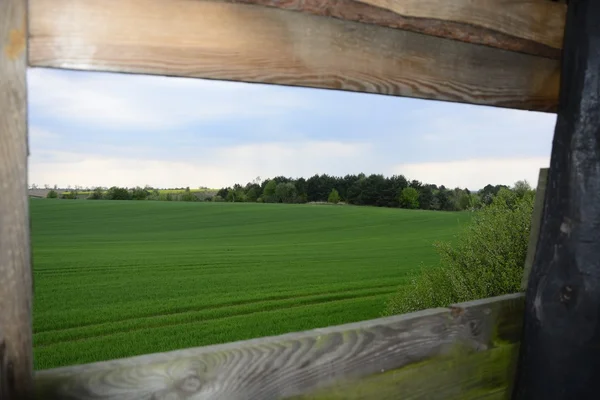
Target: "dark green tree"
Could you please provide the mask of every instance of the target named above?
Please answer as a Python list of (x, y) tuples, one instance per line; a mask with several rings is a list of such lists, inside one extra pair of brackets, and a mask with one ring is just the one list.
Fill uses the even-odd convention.
[(131, 192), (126, 188), (122, 188), (114, 186), (110, 188), (109, 188), (106, 193), (105, 198), (109, 200), (131, 200), (132, 198)]
[(274, 180), (269, 180), (266, 184), (263, 193), (263, 198), (264, 202), (269, 203), (277, 202), (276, 194), (277, 182)]
[(281, 183), (277, 184), (275, 191), (275, 197), (277, 200), (277, 202), (286, 203), (295, 203), (297, 197), (296, 188), (294, 184), (290, 182), (285, 183)]

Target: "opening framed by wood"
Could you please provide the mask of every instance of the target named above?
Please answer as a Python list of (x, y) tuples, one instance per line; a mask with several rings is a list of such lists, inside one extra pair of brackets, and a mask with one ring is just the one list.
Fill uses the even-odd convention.
[[(32, 399), (35, 380), (38, 397), (52, 399), (183, 398), (187, 396), (269, 398), (395, 398), (399, 395), (461, 399), (468, 394), (529, 399), (596, 398), (599, 389), (600, 359), (598, 321), (600, 306), (600, 207), (600, 24), (600, 2), (592, 0), (571, 0), (570, 5), (546, 0), (305, 0), (1, 0), (0, 7), (0, 181), (3, 191), (0, 201), (0, 399)], [(389, 318), (269, 338), (56, 369), (33, 374), (31, 320), (32, 283), (27, 186), (27, 101), (26, 66), (205, 78), (342, 90), (559, 113), (538, 240), (532, 233), (530, 246), (537, 244), (526, 295), (515, 294)], [(514, 389), (511, 363), (522, 340)]]

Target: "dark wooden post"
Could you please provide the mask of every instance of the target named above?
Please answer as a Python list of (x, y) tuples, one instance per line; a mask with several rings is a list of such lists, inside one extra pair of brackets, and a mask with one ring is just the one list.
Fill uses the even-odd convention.
[(522, 340), (513, 398), (518, 400), (555, 399), (600, 399), (600, 0), (570, 0), (568, 8), (565, 31), (558, 116), (554, 137), (541, 233), (526, 293), (526, 306)]
[(27, 49), (27, 0), (0, 0), (0, 396), (0, 400), (26, 399), (31, 398), (33, 389), (31, 307), (32, 283), (30, 255), (29, 216), (27, 192), (27, 90), (26, 82)]

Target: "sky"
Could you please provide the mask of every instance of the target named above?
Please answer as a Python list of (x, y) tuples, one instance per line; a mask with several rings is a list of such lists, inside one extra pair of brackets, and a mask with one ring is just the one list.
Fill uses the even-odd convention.
[(489, 183), (511, 185), (518, 180), (526, 180), (535, 186), (540, 168), (548, 167), (556, 115), (552, 114), (342, 91), (182, 78), (32, 68), (28, 70), (29, 104), (29, 184), (65, 187), (79, 185), (85, 187), (105, 186), (204, 187), (218, 188), (281, 175), (307, 178), (315, 174), (345, 175), (358, 173), (391, 175), (398, 174), (427, 183), (478, 190)]

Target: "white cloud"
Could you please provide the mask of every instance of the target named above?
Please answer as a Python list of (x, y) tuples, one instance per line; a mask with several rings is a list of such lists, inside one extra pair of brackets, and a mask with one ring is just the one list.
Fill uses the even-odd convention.
[(394, 167), (395, 173), (403, 174), (408, 178), (430, 183), (442, 184), (450, 188), (459, 187), (474, 190), (480, 189), (489, 184), (502, 184), (512, 186), (517, 180), (527, 180), (532, 186), (536, 185), (540, 168), (548, 168), (550, 157), (530, 157), (528, 158), (505, 158), (483, 159), (471, 159), (458, 161), (399, 164)]
[(356, 160), (358, 156), (367, 161), (372, 157), (371, 148), (368, 144), (351, 144), (329, 141), (309, 141), (283, 144), (277, 143), (266, 143), (242, 146), (220, 147), (199, 155), (197, 159), (178, 159), (162, 160), (141, 158), (111, 157), (103, 157), (98, 155), (50, 151), (41, 151), (32, 156), (29, 170), (31, 183), (65, 186), (142, 186), (146, 184), (158, 187), (193, 187), (206, 186), (214, 188), (249, 182), (258, 176), (265, 178), (280, 175), (295, 177), (308, 177), (317, 173), (330, 173), (343, 175), (358, 168)]
[(42, 142), (46, 140), (52, 140), (56, 139), (60, 137), (60, 135), (43, 128), (36, 126), (29, 126), (28, 133), (29, 139), (38, 142)]
[(295, 109), (304, 108), (310, 105), (303, 97), (304, 92), (290, 90), (284, 91), (279, 88), (266, 88), (262, 85), (183, 78), (103, 73), (97, 74), (36, 68), (28, 70), (29, 101), (37, 116), (45, 115), (68, 123), (75, 122), (109, 128), (165, 129), (210, 120), (229, 118), (274, 116)]

